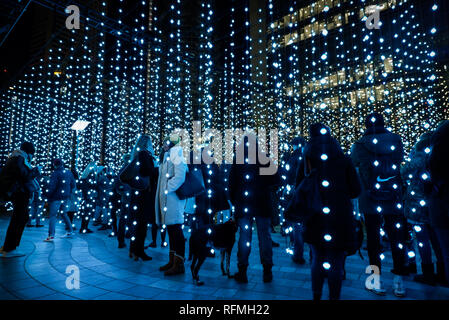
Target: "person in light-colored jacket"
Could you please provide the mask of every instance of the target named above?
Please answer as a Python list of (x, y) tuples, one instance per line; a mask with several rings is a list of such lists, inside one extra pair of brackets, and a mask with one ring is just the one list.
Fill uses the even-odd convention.
[(182, 186), (185, 180), (187, 169), (187, 165), (183, 155), (183, 149), (179, 144), (181, 140), (178, 135), (172, 134), (169, 139), (170, 149), (165, 154), (162, 162), (159, 168), (159, 177), (157, 187), (155, 203), (156, 215), (156, 223), (160, 226), (166, 226), (168, 232), (170, 249), (169, 256), (169, 262), (165, 265), (160, 267), (160, 271), (165, 271), (165, 275), (171, 275), (184, 273), (185, 242), (182, 227), (184, 220), (184, 211), (186, 200), (180, 200), (175, 192)]

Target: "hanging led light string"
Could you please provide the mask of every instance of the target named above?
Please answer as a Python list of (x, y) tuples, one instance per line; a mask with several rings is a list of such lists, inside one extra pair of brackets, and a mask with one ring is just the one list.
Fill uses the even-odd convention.
[(200, 110), (199, 118), (203, 124), (203, 128), (212, 128), (212, 124), (213, 118), (211, 106), (213, 102), (213, 98), (211, 88), (213, 82), (212, 71), (213, 64), (212, 55), (213, 46), (211, 37), (214, 29), (212, 25), (213, 11), (211, 7), (211, 1), (203, 1), (201, 4), (201, 12), (200, 17), (201, 21), (200, 26), (201, 29), (200, 34), (199, 57), (199, 99), (198, 103)]
[(163, 56), (161, 35), (162, 31), (159, 27), (158, 10), (157, 2), (151, 2), (151, 8), (152, 12), (151, 19), (151, 30), (154, 34), (153, 45), (149, 44), (149, 63), (148, 67), (149, 79), (149, 98), (147, 108), (148, 108), (147, 121), (148, 127), (147, 131), (152, 136), (155, 146), (159, 146), (162, 144), (161, 119), (161, 114), (160, 109), (162, 105), (161, 97), (163, 96), (162, 92), (161, 75), (161, 67), (162, 61), (161, 57)]

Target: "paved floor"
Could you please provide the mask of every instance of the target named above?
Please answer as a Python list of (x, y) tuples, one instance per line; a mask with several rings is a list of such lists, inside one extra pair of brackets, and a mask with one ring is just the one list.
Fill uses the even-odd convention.
[[(262, 283), (262, 272), (255, 233), (253, 250), (250, 257), (250, 266), (248, 272), (249, 284), (238, 284), (233, 280), (222, 276), (219, 267), (219, 257), (208, 258), (201, 269), (200, 276), (207, 283), (202, 287), (193, 286), (189, 271), (184, 275), (165, 277), (157, 268), (167, 262), (168, 248), (147, 249), (147, 253), (153, 257), (153, 261), (143, 262), (135, 262), (128, 257), (126, 249), (118, 249), (116, 239), (107, 237), (106, 230), (87, 235), (77, 235), (70, 239), (57, 239), (52, 243), (43, 242), (47, 232), (46, 228), (27, 228), (22, 239), (20, 250), (26, 253), (25, 257), (9, 259), (0, 259), (0, 299), (32, 299), (59, 300), (65, 299), (112, 300), (133, 299), (181, 300), (226, 299), (277, 300), (298, 300), (311, 299), (310, 265), (299, 266), (293, 263), (285, 252), (286, 240), (278, 234), (273, 234), (273, 239), (281, 243), (281, 247), (274, 249), (274, 281), (269, 284)], [(364, 289), (366, 261), (362, 261), (359, 256), (348, 257), (346, 268), (347, 276), (342, 289), (342, 299), (355, 300), (397, 300), (392, 291), (392, 274), (385, 274), (384, 279), (388, 292), (386, 297), (378, 297)], [(449, 299), (449, 289), (440, 287), (432, 287), (416, 283), (406, 278), (407, 299)], [(67, 276), (66, 269), (71, 265), (78, 267), (80, 272), (80, 288), (69, 290), (66, 285)], [(7, 217), (1, 217), (0, 222), (0, 241), (3, 242), (8, 222)], [(236, 248), (234, 248), (231, 263), (232, 274), (236, 271)], [(391, 270), (391, 257), (387, 253), (385, 263), (385, 270)], [(58, 236), (64, 234), (62, 225), (57, 225)]]

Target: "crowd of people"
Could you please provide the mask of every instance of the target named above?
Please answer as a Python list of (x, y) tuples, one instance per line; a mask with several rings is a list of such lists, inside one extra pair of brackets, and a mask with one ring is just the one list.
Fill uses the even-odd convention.
[[(129, 238), (129, 257), (135, 260), (153, 260), (144, 250), (156, 246), (159, 232), (161, 247), (169, 246), (168, 262), (159, 269), (166, 275), (184, 274), (186, 243), (184, 225), (194, 230), (211, 224), (225, 222), (217, 216), (225, 211), (227, 217), (235, 220), (239, 228), (237, 260), (238, 272), (232, 277), (239, 283), (248, 283), (247, 271), (251, 249), (253, 222), (256, 226), (264, 282), (273, 282), (273, 224), (282, 224), (282, 235), (290, 238), (293, 248), (287, 250), (295, 263), (305, 264), (304, 243), (309, 244), (313, 299), (321, 299), (324, 280), (328, 279), (329, 299), (339, 299), (345, 272), (346, 257), (358, 249), (356, 221), (363, 222), (370, 267), (378, 280), (374, 286), (365, 285), (367, 289), (378, 295), (386, 295), (382, 265), (385, 243), (389, 243), (393, 260), (393, 293), (400, 298), (406, 295), (403, 277), (416, 272), (415, 243), (421, 260), (422, 273), (414, 277), (415, 281), (431, 285), (448, 285), (449, 273), (449, 171), (444, 162), (448, 159), (449, 121), (443, 121), (436, 129), (421, 136), (407, 158), (400, 136), (387, 129), (382, 115), (374, 113), (366, 117), (364, 134), (346, 155), (326, 125), (317, 122), (309, 127), (309, 139), (298, 137), (291, 142), (291, 151), (283, 155), (277, 174), (261, 175), (261, 169), (270, 165), (260, 160), (259, 141), (245, 136), (237, 146), (236, 154), (245, 155), (243, 164), (235, 161), (231, 164), (207, 164), (202, 157), (204, 150), (210, 150), (207, 141), (197, 150), (190, 153), (190, 162), (185, 160), (180, 136), (173, 134), (164, 140), (158, 156), (148, 135), (140, 135), (131, 153), (124, 155), (122, 167), (115, 173), (110, 168), (91, 162), (78, 177), (76, 171), (67, 169), (61, 158), (53, 160), (51, 177), (43, 177), (41, 167), (32, 167), (35, 150), (32, 143), (24, 141), (19, 150), (13, 151), (0, 172), (1, 200), (12, 202), (13, 212), (0, 255), (4, 258), (24, 256), (18, 249), (24, 227), (42, 227), (44, 207), (48, 213), (48, 234), (44, 241), (49, 242), (57, 241), (56, 226), (59, 214), (65, 226), (64, 238), (71, 238), (78, 227), (81, 235), (92, 233), (92, 225), (108, 231), (108, 235), (117, 239), (119, 249), (126, 248)], [(188, 177), (191, 170), (200, 170), (204, 192), (186, 199), (177, 193), (189, 181)], [(148, 226), (151, 226), (152, 243), (145, 247)], [(256, 153), (250, 150), (251, 143), (255, 143)], [(433, 253), (436, 258), (436, 269), (433, 261)]]

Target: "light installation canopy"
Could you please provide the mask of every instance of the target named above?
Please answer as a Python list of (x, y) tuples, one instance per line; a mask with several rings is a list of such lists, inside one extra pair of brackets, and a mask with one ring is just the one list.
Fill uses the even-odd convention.
[[(81, 170), (91, 162), (102, 162), (116, 169), (121, 167), (122, 155), (130, 151), (138, 135), (144, 131), (151, 135), (156, 151), (165, 135), (177, 128), (191, 128), (194, 120), (201, 120), (204, 128), (242, 128), (255, 126), (278, 129), (282, 148), (295, 135), (307, 135), (307, 127), (314, 122), (322, 121), (329, 125), (346, 150), (362, 134), (364, 117), (373, 110), (385, 114), (389, 128), (403, 136), (406, 149), (410, 150), (420, 134), (434, 127), (448, 112), (442, 109), (437, 88), (447, 89), (447, 85), (435, 86), (441, 80), (436, 71), (434, 59), (438, 54), (432, 47), (432, 37), (438, 34), (438, 1), (423, 15), (435, 21), (435, 27), (428, 30), (421, 25), (414, 0), (380, 0), (382, 25), (380, 30), (365, 28), (366, 16), (372, 13), (372, 2), (363, 0), (320, 0), (304, 3), (292, 0), (269, 0), (258, 2), (258, 10), (251, 9), (251, 0), (231, 1), (226, 12), (213, 11), (218, 2), (211, 0), (198, 1), (198, 39), (192, 40), (183, 26), (183, 16), (188, 0), (138, 1), (137, 10), (129, 11), (124, 1), (118, 0), (118, 8), (109, 8), (106, 2), (99, 2), (100, 13), (114, 14), (119, 24), (127, 24), (131, 31), (127, 41), (120, 36), (114, 37), (85, 25), (54, 40), (45, 57), (0, 95), (0, 136), (1, 140), (0, 163), (25, 139), (36, 143), (36, 163), (46, 165), (55, 157), (62, 158), (66, 164), (73, 160), (71, 130), (78, 130), (79, 165)], [(227, 24), (226, 35), (220, 38), (224, 43), (224, 68), (216, 65), (214, 56), (216, 23)], [(154, 40), (149, 44), (140, 30), (151, 30)], [(73, 124), (82, 119), (90, 124), (82, 130)], [(292, 5), (288, 12), (282, 12), (286, 2)]]

